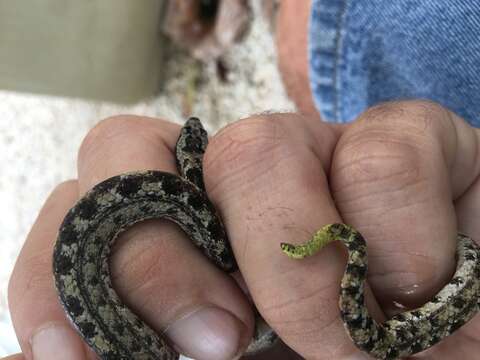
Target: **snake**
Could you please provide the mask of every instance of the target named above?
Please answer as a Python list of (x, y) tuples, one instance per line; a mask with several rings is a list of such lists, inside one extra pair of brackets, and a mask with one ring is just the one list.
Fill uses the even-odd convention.
[(362, 351), (377, 359), (394, 359), (407, 357), (427, 349), (451, 334), (473, 318), (479, 309), (480, 293), (480, 249), (471, 238), (461, 233), (457, 233), (456, 258), (457, 262), (455, 272), (452, 278), (430, 301), (419, 308), (397, 314), (385, 322), (379, 324), (371, 316), (365, 303), (364, 289), (368, 265), (366, 241), (358, 231), (345, 224), (338, 223), (326, 225), (316, 232), (308, 242), (299, 246), (281, 242), (281, 248), (290, 258), (301, 259), (313, 255), (333, 241), (340, 241), (347, 249), (348, 257), (344, 275), (341, 281), (339, 301), (340, 316), (347, 332), (355, 345)]
[[(110, 360), (177, 360), (179, 355), (162, 335), (158, 334), (122, 302), (112, 285), (108, 260), (112, 246), (120, 233), (136, 223), (149, 219), (166, 219), (174, 222), (186, 233), (191, 240), (214, 265), (228, 273), (232, 273), (238, 269), (222, 220), (206, 194), (203, 178), (202, 159), (208, 143), (208, 135), (199, 119), (191, 116), (183, 126), (175, 146), (175, 156), (178, 175), (156, 170), (137, 171), (114, 176), (99, 183), (90, 190), (69, 210), (60, 226), (53, 254), (53, 268), (54, 280), (61, 304), (67, 316), (85, 341), (101, 359)], [(253, 354), (273, 346), (277, 341), (278, 337), (256, 311), (256, 324), (252, 341), (246, 350), (246, 354)]]
[[(124, 304), (113, 287), (109, 267), (111, 248), (120, 234), (136, 223), (149, 219), (165, 219), (176, 223), (211, 263), (227, 273), (234, 273), (238, 268), (222, 219), (207, 195), (204, 184), (202, 162), (208, 143), (208, 135), (199, 118), (191, 117), (183, 124), (175, 148), (175, 156), (178, 175), (157, 170), (135, 171), (114, 176), (99, 183), (86, 193), (67, 213), (59, 229), (53, 252), (53, 276), (59, 300), (68, 318), (83, 339), (102, 360), (176, 360), (180, 355), (163, 335), (158, 333)], [(361, 234), (350, 226), (340, 223), (326, 225), (316, 232), (307, 243), (299, 245), (280, 243), (281, 250), (289, 257), (299, 259), (314, 255), (330, 242), (338, 240), (348, 249), (347, 263), (340, 287), (339, 305), (341, 318), (352, 341), (359, 349), (378, 359), (394, 359), (408, 356), (426, 349), (448, 336), (472, 318), (479, 309), (480, 275), (480, 250), (473, 240), (467, 236), (458, 233), (456, 256), (457, 268), (450, 282), (428, 303), (417, 309), (398, 314), (384, 323), (378, 323), (370, 316), (364, 300), (364, 286), (367, 274), (367, 260), (366, 243)], [(278, 342), (279, 337), (268, 325), (255, 308), (256, 315), (255, 332), (245, 354), (254, 354), (272, 347)]]

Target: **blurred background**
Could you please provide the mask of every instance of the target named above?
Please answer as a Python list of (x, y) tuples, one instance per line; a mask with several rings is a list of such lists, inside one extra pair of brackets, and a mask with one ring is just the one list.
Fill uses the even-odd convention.
[(127, 113), (161, 118), (180, 123), (190, 114), (200, 117), (211, 134), (227, 123), (255, 113), (269, 111), (293, 111), (294, 107), (285, 94), (277, 68), (274, 33), (276, 1), (218, 0), (150, 0), (146, 1), (112, 0), (81, 2), (70, 0), (40, 0), (25, 2), (0, 1), (0, 163), (2, 167), (0, 181), (0, 357), (19, 350), (8, 313), (7, 284), (17, 256), (27, 234), (48, 194), (59, 182), (76, 177), (76, 159), (78, 147), (89, 129), (104, 117)]

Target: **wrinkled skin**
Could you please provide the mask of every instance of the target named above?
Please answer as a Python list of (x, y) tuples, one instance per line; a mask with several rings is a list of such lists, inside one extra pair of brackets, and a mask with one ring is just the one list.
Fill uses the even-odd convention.
[[(208, 194), (224, 220), (240, 270), (235, 279), (212, 267), (173, 224), (160, 221), (142, 223), (123, 234), (117, 243), (111, 264), (114, 285), (122, 298), (157, 331), (163, 331), (180, 350), (198, 359), (229, 359), (242, 352), (253, 330), (253, 316), (249, 300), (241, 291), (247, 287), (260, 312), (291, 350), (283, 345), (255, 359), (353, 359), (361, 356), (345, 333), (338, 308), (338, 289), (346, 258), (341, 246), (330, 246), (316, 256), (297, 263), (285, 257), (279, 249), (279, 242), (303, 242), (317, 229), (326, 223), (343, 222), (352, 225), (368, 239), (370, 267), (366, 291), (366, 300), (372, 315), (380, 321), (402, 311), (402, 307), (415, 307), (428, 301), (450, 278), (455, 266), (455, 235), (458, 230), (480, 240), (479, 206), (480, 132), (438, 104), (421, 101), (408, 101), (382, 104), (368, 110), (351, 124), (342, 126), (322, 123), (312, 105), (306, 74), (306, 29), (287, 16), (287, 7), (299, 2), (284, 0), (278, 17), (277, 36), (280, 66), (287, 89), (302, 114), (277, 114), (254, 116), (231, 124), (212, 137), (204, 159), (205, 183)], [(47, 200), (25, 242), (10, 280), (9, 301), (13, 321), (23, 353), (8, 360), (32, 359), (32, 351), (39, 351), (44, 343), (55, 341), (56, 351), (70, 351), (71, 359), (90, 359), (94, 358), (70, 326), (61, 308), (53, 285), (51, 265), (52, 250), (58, 228), (66, 212), (85, 192), (103, 179), (129, 171), (152, 169), (175, 172), (173, 150), (180, 127), (167, 121), (121, 115), (102, 121), (87, 135), (78, 153), (78, 178), (59, 185)], [(474, 359), (480, 350), (480, 317), (476, 317), (445, 341), (414, 357), (418, 359)], [(302, 1), (296, 10), (297, 19), (309, 13)], [(194, 337), (200, 326), (208, 338)], [(57, 331), (61, 330), (64, 337), (46, 336)]]

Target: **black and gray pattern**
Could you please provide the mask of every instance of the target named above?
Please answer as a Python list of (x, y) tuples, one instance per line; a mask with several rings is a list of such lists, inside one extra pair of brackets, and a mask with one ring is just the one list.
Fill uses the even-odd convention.
[[(176, 157), (179, 176), (159, 171), (134, 172), (113, 177), (95, 186), (69, 211), (62, 224), (54, 251), (53, 266), (55, 281), (60, 300), (69, 318), (85, 340), (102, 359), (178, 360), (178, 355), (161, 336), (156, 333), (124, 305), (112, 287), (108, 262), (111, 247), (120, 232), (139, 221), (155, 218), (165, 218), (178, 224), (202, 252), (217, 266), (227, 272), (235, 271), (237, 267), (221, 219), (205, 194), (201, 161), (209, 139), (198, 118), (190, 118), (182, 129), (176, 147)], [(346, 329), (356, 346), (378, 359), (394, 359), (409, 356), (435, 344), (469, 321), (479, 311), (480, 285), (480, 249), (469, 237), (459, 234), (457, 249), (457, 268), (452, 280), (429, 302), (420, 308), (397, 315), (383, 324), (378, 324), (369, 314), (364, 301), (364, 284), (367, 272), (367, 255), (365, 241), (358, 231), (344, 224), (330, 224), (318, 231), (308, 244), (297, 246), (282, 243), (282, 250), (292, 257), (299, 258), (312, 255), (329, 242), (339, 239), (348, 249), (348, 260), (341, 286), (339, 303), (341, 316)], [(251, 353), (264, 350), (276, 342), (278, 337), (258, 315), (255, 336), (247, 351)]]
[(364, 284), (367, 272), (367, 256), (365, 240), (359, 232), (344, 224), (331, 224), (323, 228), (329, 233), (328, 237), (334, 240), (340, 240), (346, 247), (348, 251), (348, 259), (344, 275), (342, 279), (339, 302), (340, 313), (346, 329), (356, 346), (377, 359), (395, 359), (410, 356), (434, 345), (468, 322), (479, 311), (480, 287), (480, 250), (473, 240), (462, 234), (457, 235), (457, 264), (455, 273), (449, 283), (429, 302), (417, 309), (399, 314), (382, 324), (377, 323), (370, 315), (364, 300)]
[[(178, 359), (179, 355), (168, 345), (166, 341), (125, 306), (119, 298), (112, 286), (108, 261), (111, 246), (120, 233), (133, 224), (146, 219), (164, 218), (177, 223), (199, 249), (217, 266), (227, 272), (234, 272), (237, 267), (222, 221), (206, 195), (203, 182), (202, 159), (209, 138), (198, 119), (190, 118), (182, 129), (176, 147), (176, 159), (180, 176), (160, 171), (146, 171), (124, 174), (107, 179), (94, 187), (68, 212), (60, 228), (53, 255), (53, 271), (60, 300), (69, 318), (85, 340), (102, 359), (115, 360), (123, 359), (156, 360), (169, 360)], [(260, 332), (249, 349), (257, 351), (271, 346), (277, 338), (271, 329)]]

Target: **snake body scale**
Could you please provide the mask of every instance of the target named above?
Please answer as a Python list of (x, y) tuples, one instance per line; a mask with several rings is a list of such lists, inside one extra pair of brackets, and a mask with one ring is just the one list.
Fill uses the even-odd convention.
[[(175, 153), (179, 175), (154, 170), (128, 173), (112, 177), (98, 184), (82, 197), (67, 214), (60, 228), (53, 256), (53, 274), (60, 301), (67, 315), (80, 334), (101, 359), (176, 360), (180, 355), (159, 335), (124, 305), (112, 287), (108, 261), (111, 246), (120, 233), (139, 221), (155, 218), (164, 218), (177, 223), (180, 227), (211, 262), (226, 272), (234, 272), (237, 267), (222, 221), (207, 196), (203, 181), (202, 160), (208, 141), (207, 134), (198, 118), (189, 118), (182, 129), (176, 145)], [(282, 250), (290, 257), (297, 258), (313, 255), (329, 242), (339, 239), (347, 247), (349, 254), (340, 292), (340, 312), (346, 328), (356, 346), (379, 359), (392, 359), (410, 355), (431, 346), (464, 324), (477, 312), (480, 287), (480, 251), (471, 239), (462, 235), (458, 235), (457, 258), (457, 270), (451, 281), (428, 303), (419, 309), (397, 315), (383, 324), (377, 324), (370, 316), (364, 302), (363, 288), (367, 270), (366, 246), (361, 234), (345, 224), (330, 224), (318, 231), (308, 243), (297, 246), (281, 243)], [(270, 347), (277, 341), (277, 335), (257, 316), (256, 332), (246, 353), (253, 353)]]
[(364, 301), (364, 286), (367, 270), (367, 249), (365, 240), (359, 232), (346, 224), (329, 224), (316, 232), (310, 241), (302, 245), (281, 244), (282, 250), (290, 257), (298, 259), (313, 255), (330, 242), (337, 240), (342, 242), (348, 251), (348, 258), (344, 276), (341, 281), (339, 302), (340, 314), (348, 334), (357, 347), (377, 359), (395, 359), (409, 356), (429, 348), (451, 334), (471, 319), (479, 311), (480, 291), (480, 250), (473, 240), (462, 234), (457, 234), (457, 263), (456, 270), (450, 282), (441, 289), (430, 302), (417, 309), (398, 314), (380, 325), (370, 315)]

